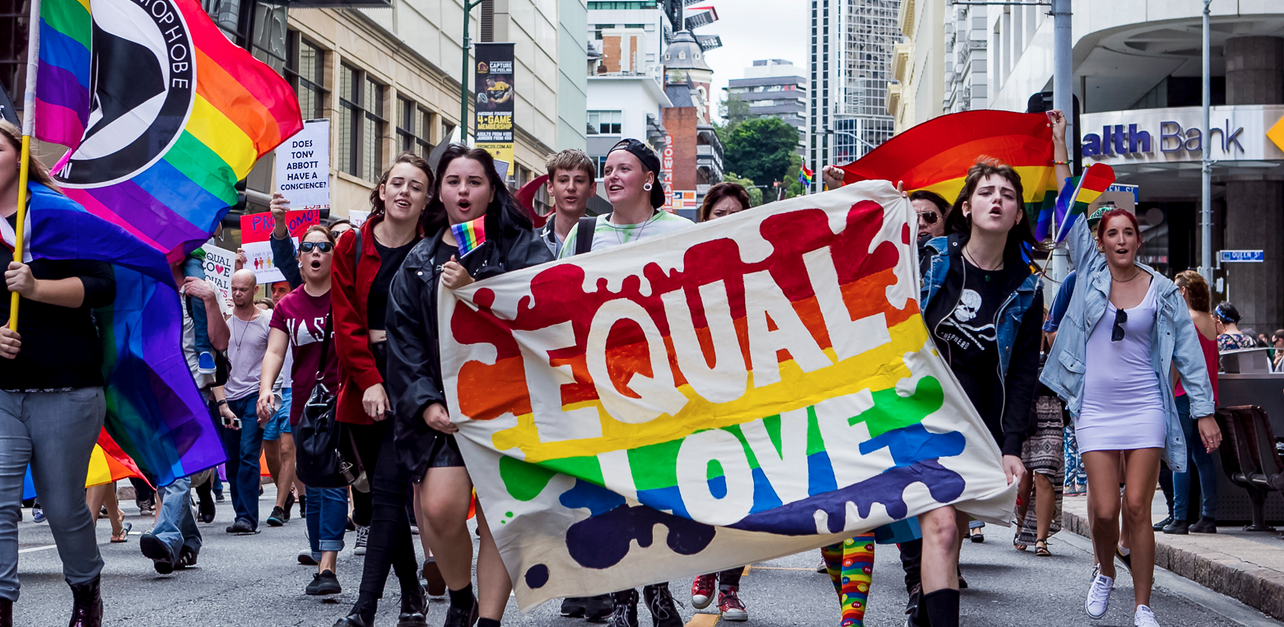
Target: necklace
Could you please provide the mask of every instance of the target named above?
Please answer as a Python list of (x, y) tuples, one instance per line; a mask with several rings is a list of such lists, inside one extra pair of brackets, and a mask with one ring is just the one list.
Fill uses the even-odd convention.
[(248, 321), (241, 321), (234, 313), (232, 318), (243, 323), (243, 327), (239, 338), (236, 340), (235, 345), (239, 352), (243, 342), (243, 340), (253, 322), (257, 317)]
[(963, 254), (966, 260), (970, 262), (972, 265), (985, 272), (995, 272), (1003, 269), (1003, 265), (1002, 261), (997, 268), (989, 269), (985, 268), (974, 259), (969, 253), (965, 245), (963, 249)]
[(1112, 280), (1115, 282), (1124, 283), (1132, 281), (1139, 276), (1141, 272), (1140, 268), (1135, 268), (1135, 271), (1133, 275), (1127, 279), (1117, 279), (1112, 276)]
[[(613, 222), (614, 214), (612, 213), (607, 222), (612, 226), (618, 242), (621, 245), (627, 242), (621, 232), (627, 227), (638, 226), (636, 225), (618, 225)], [(652, 215), (642, 222), (640, 228), (638, 228), (636, 235), (631, 239), (634, 241), (641, 238), (643, 232), (655, 215), (654, 209)]]

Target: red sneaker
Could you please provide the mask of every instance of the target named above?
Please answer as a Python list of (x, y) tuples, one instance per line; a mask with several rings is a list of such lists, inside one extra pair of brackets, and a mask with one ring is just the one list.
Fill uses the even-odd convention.
[(693, 606), (697, 609), (702, 609), (708, 606), (713, 599), (714, 593), (716, 586), (716, 575), (712, 574), (697, 576), (693, 584), (691, 593)]
[(718, 604), (722, 619), (726, 621), (747, 621), (748, 617), (747, 611), (738, 597), (738, 587), (730, 587), (719, 592)]

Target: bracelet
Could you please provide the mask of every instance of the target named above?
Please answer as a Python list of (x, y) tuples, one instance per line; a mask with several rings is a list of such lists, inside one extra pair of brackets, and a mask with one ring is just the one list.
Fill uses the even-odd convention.
[(228, 405), (228, 402), (225, 400), (218, 400), (216, 404), (216, 405), (220, 407)]
[(1063, 165), (1068, 166), (1070, 165), (1069, 161), (1053, 160), (1054, 167), (1056, 165)]

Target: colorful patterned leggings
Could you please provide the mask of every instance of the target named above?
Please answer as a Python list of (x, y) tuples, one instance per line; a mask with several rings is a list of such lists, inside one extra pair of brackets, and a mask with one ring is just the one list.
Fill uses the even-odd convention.
[(1087, 482), (1087, 474), (1078, 447), (1073, 425), (1066, 425), (1064, 429), (1065, 442), (1064, 447), (1064, 486), (1066, 490), (1081, 491)]
[(839, 597), (841, 609), (841, 627), (863, 627), (863, 623), (872, 576), (875, 546), (875, 537), (873, 532), (846, 540), (842, 543), (822, 547), (822, 555), (830, 578)]

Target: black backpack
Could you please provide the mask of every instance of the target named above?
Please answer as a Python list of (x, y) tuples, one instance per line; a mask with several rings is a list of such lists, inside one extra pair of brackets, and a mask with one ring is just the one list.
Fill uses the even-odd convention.
[(597, 219), (596, 217), (585, 216), (580, 218), (577, 225), (576, 243), (574, 255), (577, 255), (589, 252), (592, 248), (594, 232)]

